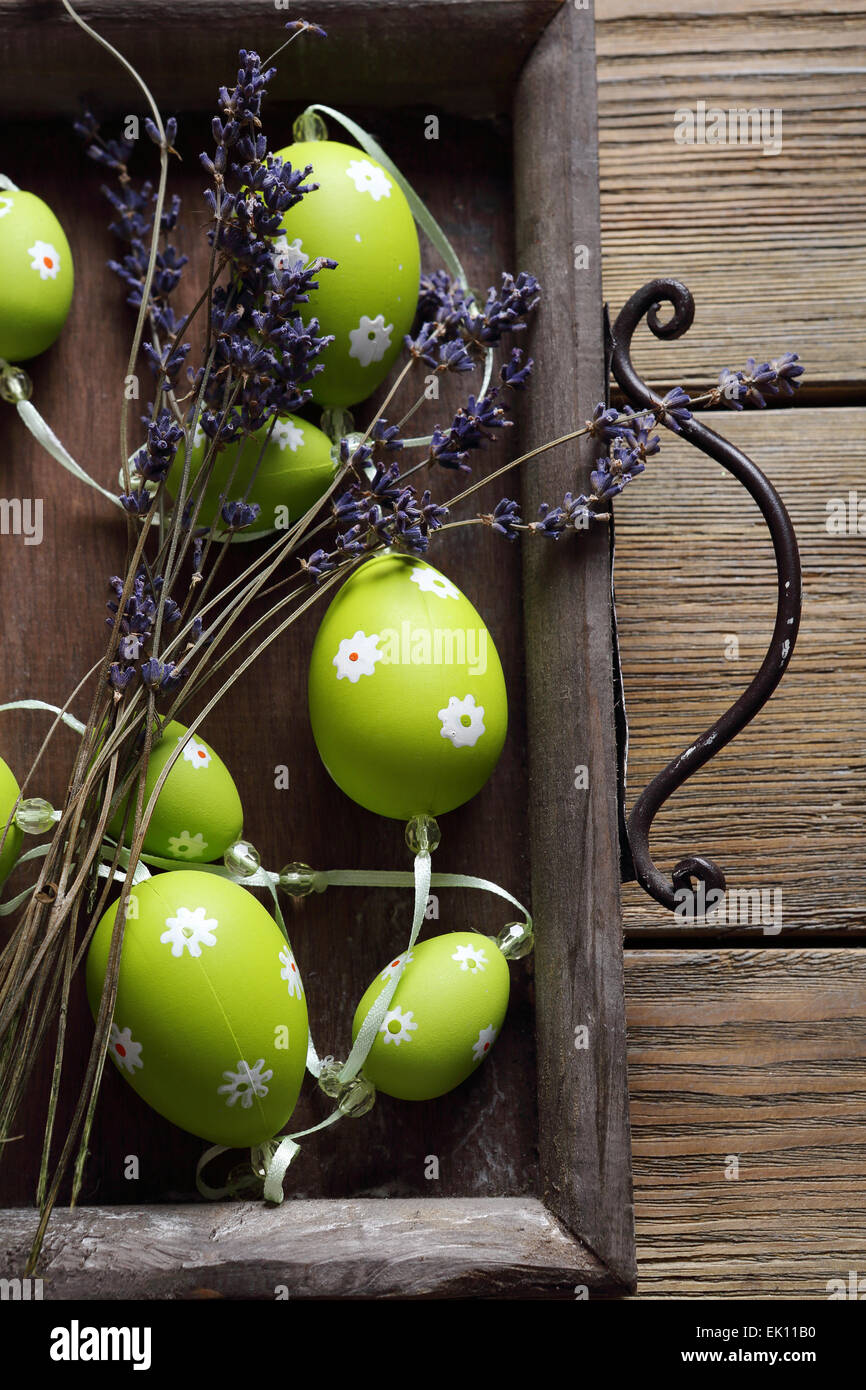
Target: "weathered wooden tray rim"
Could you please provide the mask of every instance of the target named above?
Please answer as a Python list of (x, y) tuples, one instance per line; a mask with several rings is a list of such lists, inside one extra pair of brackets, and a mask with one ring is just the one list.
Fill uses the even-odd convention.
[[(580, 1298), (611, 1290), (606, 1265), (562, 1227), (540, 1200), (532, 1198), (374, 1199), (337, 1200), (291, 1200), (277, 1210), (246, 1202), (200, 1205), (115, 1206), (57, 1210), (52, 1217), (39, 1271), (42, 1299), (79, 1300), (171, 1299), (217, 1295), (261, 1300), (334, 1298), (409, 1299), (475, 1297)], [(20, 1209), (3, 1213), (2, 1230), (11, 1265), (23, 1269), (34, 1229), (34, 1210)]]

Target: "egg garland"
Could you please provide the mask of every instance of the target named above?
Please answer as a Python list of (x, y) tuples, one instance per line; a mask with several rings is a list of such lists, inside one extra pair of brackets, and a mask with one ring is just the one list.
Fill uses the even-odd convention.
[(310, 381), (313, 400), (326, 407), (349, 407), (366, 399), (386, 377), (398, 355), (416, 314), (420, 279), (420, 249), (412, 211), (400, 186), (381, 164), (358, 147), (331, 140), (300, 141), (277, 151), (277, 157), (290, 162), (294, 169), (313, 168), (311, 181), (319, 186), (284, 215), (282, 236), (275, 241), (275, 264), (286, 267), (324, 256), (337, 261), (337, 269), (321, 273), (318, 289), (310, 293), (309, 313), (318, 319), (320, 334), (335, 336), (320, 358), (325, 369)]
[(317, 633), (310, 661), (308, 688), (310, 718), (315, 741), (324, 766), (343, 791), (364, 808), (389, 817), (405, 820), (422, 812), (438, 816), (466, 802), (482, 788), (496, 766), (507, 732), (507, 701), (501, 664), (493, 640), (478, 613), (452, 581), (418, 557), (388, 551), (369, 558), (349, 577), (327, 609)]
[[(173, 765), (158, 796), (143, 842), (144, 854), (173, 860), (207, 862), (222, 858), (229, 846), (239, 839), (243, 822), (243, 810), (239, 794), (229, 771), (210, 745), (194, 736), (187, 738), (188, 728), (176, 721), (170, 721), (151, 751), (145, 779), (144, 800), (145, 806), (162, 770), (182, 741), (182, 752)], [(109, 833), (116, 838), (122, 833), (125, 810), (125, 802), (110, 821)], [(131, 843), (133, 814), (131, 810), (126, 826), (125, 843)], [(134, 803), (137, 793), (137, 782), (129, 798)]]
[[(216, 454), (201, 500), (197, 524), (209, 526), (218, 522), (223, 503), (240, 498), (260, 506), (259, 514), (237, 539), (261, 535), (274, 529), (285, 529), (300, 518), (325, 492), (333, 479), (336, 467), (331, 440), (317, 427), (295, 415), (283, 415), (249, 436), (227, 446)], [(199, 426), (195, 431), (190, 459), (187, 493), (197, 502), (199, 494), (194, 485), (211, 443)], [(168, 490), (176, 497), (181, 485), (185, 466), (185, 455), (182, 449), (177, 455), (167, 477)]]
[(382, 1093), (403, 1100), (429, 1100), (446, 1093), (465, 1081), (485, 1059), (501, 1029), (509, 1000), (510, 982), (508, 965), (495, 940), (472, 932), (456, 932), (419, 942), (408, 954), (391, 962), (372, 983), (358, 1005), (353, 1024), (353, 1042), (383, 985), (401, 964), (402, 976), (364, 1065), (364, 1073)]
[[(243, 812), (232, 778), (213, 750), (174, 721), (150, 752), (144, 789), (146, 802), (167, 762), (183, 746), (155, 802), (129, 899), (108, 1055), (140, 1096), (166, 1119), (216, 1146), (201, 1158), (195, 1180), (204, 1196), (221, 1196), (200, 1181), (200, 1168), (225, 1147), (251, 1147), (252, 1171), (263, 1177), (265, 1200), (282, 1201), (282, 1179), (302, 1136), (281, 1134), (296, 1104), (306, 1065), (337, 1108), (308, 1134), (343, 1116), (359, 1117), (373, 1105), (377, 1089), (397, 1099), (430, 1100), (464, 1083), (487, 1056), (504, 1020), (509, 994), (508, 961), (532, 948), (531, 919), (509, 925), (498, 939), (464, 931), (418, 943), (431, 882), (485, 888), (517, 901), (485, 880), (431, 875), (430, 856), (440, 837), (434, 817), (461, 805), (480, 790), (496, 766), (507, 732), (507, 701), (501, 664), (490, 634), (473, 606), (449, 579), (417, 556), (387, 551), (370, 559), (345, 582), (322, 620), (310, 668), (310, 711), (319, 753), (338, 786), (369, 810), (407, 822), (407, 842), (416, 855), (412, 875), (335, 871), (317, 875), (301, 864), (268, 874), (253, 846), (241, 839)], [(319, 189), (288, 212), (273, 251), (276, 266), (303, 265), (321, 255), (339, 261), (309, 301), (322, 334), (334, 336), (310, 395), (334, 415), (370, 395), (388, 374), (415, 316), (420, 274), (418, 239), (403, 179), (364, 150), (324, 140), (298, 142), (279, 153), (296, 168), (310, 164)], [(312, 882), (414, 882), (415, 907), (408, 946), (374, 980), (356, 1008), (347, 1062), (318, 1058), (309, 1034), (303, 989), (277, 904), (276, 886), (302, 897)], [(322, 496), (335, 475), (334, 447), (327, 436), (296, 415), (218, 453), (202, 499), (200, 523), (213, 524), (223, 503), (241, 496), (261, 509), (247, 536), (291, 524)], [(87, 991), (94, 1018), (99, 1016), (117, 904), (101, 917), (87, 956)], [(187, 483), (193, 494), (210, 443), (199, 429), (192, 444)], [(273, 891), (277, 922), (238, 882)], [(110, 834), (132, 840), (124, 807), (111, 819)], [(369, 732), (384, 723), (392, 734), (378, 752), (369, 748)], [(168, 491), (177, 493), (185, 469), (182, 455), (168, 473)], [(271, 958), (277, 944), (280, 969), (276, 993)], [(333, 631), (351, 622), (328, 651)], [(145, 863), (167, 870), (150, 878)], [(286, 1022), (286, 994), (294, 1012)]]
[(45, 351), (58, 337), (67, 319), (72, 298), (74, 279), (71, 251), (64, 231), (52, 210), (37, 196), (19, 189), (0, 186), (0, 279), (3, 289), (0, 299), (0, 357), (12, 362), (30, 359)]
[[(0, 757), (0, 838), (20, 795), (20, 788), (14, 775), (5, 761)], [(5, 842), (0, 853), (0, 886), (5, 881), (14, 867), (20, 851), (23, 838), (22, 832), (14, 819), (6, 832)]]
[[(285, 1125), (296, 1105), (304, 1075), (308, 1036), (307, 1003), (294, 955), (270, 913), (247, 890), (214, 874), (191, 870), (162, 873), (133, 888), (128, 905), (108, 1053), (133, 1090), (165, 1119), (214, 1144), (251, 1148), (268, 1140)], [(98, 1013), (117, 910), (116, 903), (101, 917), (89, 949), (86, 971), (88, 1000), (95, 1019)]]

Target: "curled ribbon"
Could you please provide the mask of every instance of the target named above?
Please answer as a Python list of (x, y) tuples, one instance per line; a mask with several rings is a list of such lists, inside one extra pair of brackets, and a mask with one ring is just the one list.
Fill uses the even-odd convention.
[[(408, 944), (400, 964), (373, 1002), (362, 1023), (348, 1057), (338, 1075), (340, 1083), (351, 1082), (362, 1069), (393, 999), (409, 955), (419, 936), (424, 919), (431, 886), (469, 887), (493, 892), (518, 908), (531, 928), (532, 919), (525, 907), (507, 891), (485, 879), (458, 874), (432, 874), (430, 854), (425, 850), (416, 854), (413, 872), (397, 871), (334, 870), (317, 873), (314, 879), (315, 891), (322, 891), (328, 886), (414, 886), (414, 909)], [(277, 1205), (284, 1200), (283, 1183), (286, 1172), (300, 1150), (298, 1140), (329, 1126), (343, 1117), (339, 1105), (326, 1119), (311, 1128), (276, 1138), (250, 1151), (252, 1164), (264, 1180), (263, 1197)], [(210, 1188), (201, 1177), (201, 1170), (214, 1158), (226, 1151), (226, 1147), (217, 1145), (203, 1153), (196, 1170), (196, 1183), (200, 1194), (211, 1199), (237, 1194), (255, 1182), (248, 1176), (219, 1189)], [(278, 922), (285, 934), (285, 925), (276, 898), (276, 884), (280, 876), (261, 869), (251, 878), (240, 879), (218, 866), (209, 866), (212, 870), (247, 886), (262, 879), (274, 894)], [(310, 1033), (308, 1040), (307, 1069), (317, 1078), (323, 1068)]]

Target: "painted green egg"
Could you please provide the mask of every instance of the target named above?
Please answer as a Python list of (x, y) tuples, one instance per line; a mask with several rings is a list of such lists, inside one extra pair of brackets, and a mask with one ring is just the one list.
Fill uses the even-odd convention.
[(73, 290), (73, 268), (70, 248), (63, 229), (51, 209), (38, 196), (18, 190), (8, 191), (0, 189), (0, 357), (13, 362), (32, 358), (47, 349), (57, 338), (68, 316)]
[[(301, 517), (329, 487), (335, 472), (331, 441), (322, 431), (296, 415), (280, 416), (273, 428), (268, 424), (252, 435), (226, 447), (215, 460), (199, 514), (199, 523), (210, 525), (218, 518), (223, 503), (241, 498), (259, 504), (261, 510), (257, 519), (242, 534), (249, 535), (286, 527)], [(209, 442), (200, 428), (196, 430), (190, 462), (188, 491), (201, 468)], [(168, 488), (175, 496), (181, 484), (185, 463), (185, 453), (181, 448), (168, 475)]]
[[(210, 1142), (238, 1148), (262, 1143), (284, 1128), (295, 1106), (304, 1076), (308, 1035), (307, 1008), (300, 976), (292, 951), (270, 914), (249, 891), (216, 875), (187, 869), (156, 875), (132, 889), (125, 926), (109, 1054), (132, 1088), (155, 1110), (176, 1125)], [(87, 993), (94, 1019), (98, 1011), (117, 905), (113, 905), (98, 923), (87, 957)]]
[[(509, 999), (510, 982), (508, 964), (494, 941), (474, 932), (455, 932), (415, 944), (362, 1071), (381, 1091), (395, 1098), (409, 1100), (431, 1100), (458, 1086), (484, 1061), (501, 1029)], [(405, 956), (398, 956), (377, 976), (359, 1003), (353, 1022), (353, 1042), (371, 1006)]]
[[(143, 844), (144, 853), (187, 861), (210, 861), (221, 858), (228, 846), (240, 837), (243, 825), (243, 810), (237, 788), (226, 766), (207, 743), (192, 735), (173, 765), (159, 794)], [(186, 726), (171, 720), (152, 749), (145, 781), (145, 805), (165, 764), (187, 732)], [(123, 825), (123, 807), (109, 824), (109, 833), (117, 838)], [(127, 824), (126, 843), (131, 841), (131, 827)], [(135, 783), (132, 797), (138, 796)]]
[(450, 580), (420, 558), (386, 551), (364, 562), (348, 579), (326, 610), (311, 653), (308, 688), (310, 717), (317, 748), (329, 774), (346, 793), (367, 810), (402, 820), (424, 812), (437, 816), (464, 803), (479, 791), (495, 768), (507, 731), (507, 700), (501, 664), (491, 636), (475, 608)]
[[(2, 837), (6, 824), (19, 795), (20, 788), (9, 766), (0, 757), (0, 839)], [(0, 856), (0, 885), (7, 878), (17, 860), (23, 837), (22, 832), (14, 822), (9, 828)]]
[(338, 262), (336, 270), (322, 270), (304, 315), (317, 317), (322, 335), (334, 335), (335, 341), (322, 352), (323, 371), (310, 382), (314, 400), (325, 406), (351, 406), (367, 398), (390, 371), (415, 317), (420, 281), (420, 252), (416, 228), (406, 197), (391, 175), (360, 148), (332, 141), (295, 143), (277, 152), (296, 169), (313, 166), (312, 182), (320, 185), (286, 213), (283, 223), (284, 235), (276, 241), (277, 262), (286, 265), (325, 256)]

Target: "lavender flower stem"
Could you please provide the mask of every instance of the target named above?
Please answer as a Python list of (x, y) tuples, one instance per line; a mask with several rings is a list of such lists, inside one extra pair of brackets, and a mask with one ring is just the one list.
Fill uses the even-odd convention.
[[(168, 148), (161, 116), (151, 92), (138, 72), (116, 48), (86, 23), (76, 12), (69, 0), (60, 0), (64, 7), (76, 24), (101, 46), (114, 56), (128, 72), (142, 92), (149, 106), (161, 138), (160, 153), (160, 177), (155, 202), (149, 261), (127, 368), (127, 376), (134, 376), (148, 310), (148, 304), (155, 269), (168, 174)], [(130, 493), (128, 434), (128, 401), (124, 392), (121, 404), (120, 421), (120, 446), (125, 492)]]

